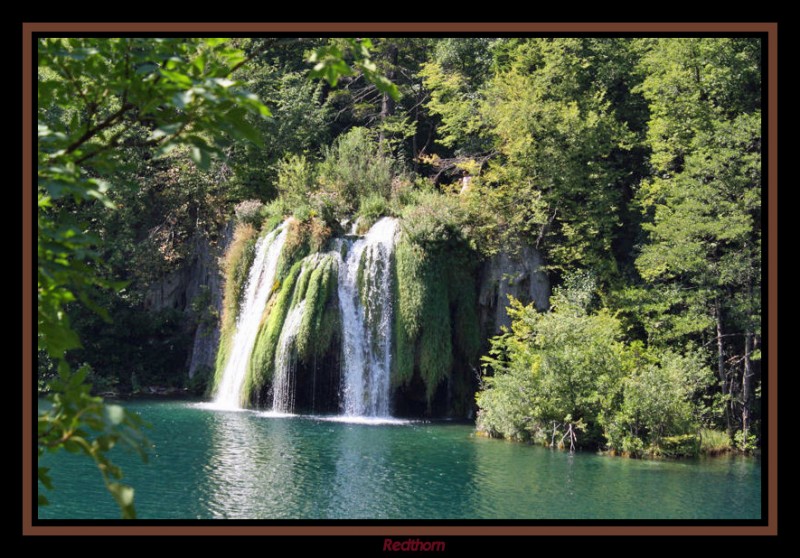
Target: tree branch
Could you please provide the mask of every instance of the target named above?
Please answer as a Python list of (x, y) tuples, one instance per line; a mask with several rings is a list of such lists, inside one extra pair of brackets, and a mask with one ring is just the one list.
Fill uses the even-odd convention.
[(65, 154), (70, 154), (76, 150), (82, 145), (102, 131), (108, 128), (114, 124), (124, 115), (134, 107), (134, 105), (130, 103), (124, 103), (122, 107), (107, 117), (100, 123), (86, 131), (84, 134), (68, 146), (65, 151)]

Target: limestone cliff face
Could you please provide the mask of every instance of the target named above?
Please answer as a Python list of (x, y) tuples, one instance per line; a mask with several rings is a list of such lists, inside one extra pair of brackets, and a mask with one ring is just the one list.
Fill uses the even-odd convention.
[(213, 241), (206, 235), (198, 233), (192, 239), (191, 255), (180, 268), (167, 274), (150, 286), (144, 302), (145, 308), (152, 311), (167, 309), (179, 310), (187, 315), (186, 325), (193, 340), (187, 363), (188, 372), (190, 379), (202, 367), (213, 367), (219, 339), (219, 316), (222, 309), (223, 281), (221, 273), (220, 259), (224, 254), (232, 238), (233, 222), (228, 222)]
[(541, 311), (547, 310), (549, 306), (550, 288), (550, 281), (543, 268), (545, 264), (544, 259), (536, 248), (526, 245), (513, 252), (501, 252), (488, 260), (482, 269), (479, 286), (479, 310), (481, 322), (486, 335), (490, 336), (499, 333), (502, 326), (509, 327), (511, 322), (506, 310), (508, 305), (508, 296), (510, 295), (525, 303), (533, 302), (536, 308)]
[(222, 311), (223, 283), (220, 262), (232, 238), (233, 223), (229, 222), (224, 228), (217, 243), (211, 245), (206, 237), (202, 237), (196, 246), (195, 257), (191, 270), (191, 276), (187, 286), (187, 295), (190, 300), (200, 300), (207, 304), (207, 308), (197, 308), (201, 315), (198, 320), (189, 360), (188, 374), (191, 379), (200, 368), (213, 368), (220, 336), (220, 322), (218, 318)]

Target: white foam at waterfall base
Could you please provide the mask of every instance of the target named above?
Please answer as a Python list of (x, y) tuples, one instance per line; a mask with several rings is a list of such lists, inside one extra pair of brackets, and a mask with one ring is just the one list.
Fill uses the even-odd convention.
[(416, 424), (421, 422), (407, 419), (401, 419), (384, 416), (351, 416), (343, 415), (341, 416), (312, 416), (308, 417), (320, 421), (373, 426), (396, 425), (407, 425)]
[(255, 258), (249, 272), (244, 296), (238, 316), (230, 353), (219, 385), (210, 408), (229, 410), (241, 409), (242, 400), (242, 389), (249, 361), (256, 339), (262, 314), (274, 284), (278, 260), (286, 238), (286, 227), (282, 225), (274, 231), (258, 240), (255, 247)]
[[(350, 246), (345, 259), (339, 266), (338, 290), (343, 334), (343, 410), (345, 416), (389, 417), (390, 413), (391, 323), (393, 310), (391, 261), (397, 234), (397, 221), (392, 218), (383, 218), (374, 224), (365, 237), (358, 239)], [(359, 292), (359, 274), (362, 282), (363, 298)]]
[(302, 300), (293, 308), (289, 311), (284, 321), (278, 343), (275, 359), (275, 373), (273, 385), (273, 402), (272, 411), (276, 413), (292, 413), (294, 406), (295, 378), (295, 357), (293, 345), (301, 324), (306, 301)]

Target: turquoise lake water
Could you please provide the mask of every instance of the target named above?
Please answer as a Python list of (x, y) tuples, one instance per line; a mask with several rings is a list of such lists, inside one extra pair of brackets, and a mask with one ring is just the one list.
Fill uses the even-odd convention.
[[(756, 458), (726, 457), (679, 461), (635, 460), (580, 452), (575, 454), (478, 437), (471, 425), (441, 422), (352, 423), (318, 417), (271, 416), (267, 413), (213, 411), (193, 402), (130, 402), (126, 405), (152, 424), (148, 436), (154, 445), (148, 464), (120, 448), (113, 450), (114, 461), (125, 471), (125, 481), (133, 485), (139, 518), (175, 519), (216, 518), (283, 519), (761, 519), (761, 464)], [(39, 508), (39, 518), (119, 518), (119, 512), (90, 460), (63, 453), (45, 457), (45, 464), (56, 464), (52, 474), (56, 490), (47, 494), (52, 505)]]

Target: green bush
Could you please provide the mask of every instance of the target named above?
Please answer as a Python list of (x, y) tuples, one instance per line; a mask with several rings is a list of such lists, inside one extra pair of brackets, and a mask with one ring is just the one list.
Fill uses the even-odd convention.
[(467, 232), (468, 225), (465, 213), (457, 196), (441, 194), (434, 192), (424, 192), (417, 195), (414, 204), (405, 208), (402, 214), (402, 229), (408, 236), (410, 241), (421, 245), (445, 243), (449, 241), (459, 241), (468, 237)]
[(565, 281), (566, 287), (555, 289), (549, 313), (539, 313), (531, 306), (524, 307), (515, 300), (509, 309), (512, 329), (491, 340), (491, 350), (484, 360), (484, 387), (476, 396), (480, 409), (478, 427), (491, 435), (530, 440), (538, 430), (563, 429), (569, 424), (583, 423), (578, 445), (604, 445), (613, 452), (631, 456), (658, 455), (677, 457), (697, 454), (701, 442), (695, 433), (705, 410), (702, 395), (714, 381), (700, 354), (690, 348), (684, 354), (646, 347), (640, 342), (624, 343), (620, 320), (604, 308), (590, 312), (594, 302), (592, 281), (581, 276)]
[(343, 207), (349, 212), (355, 211), (361, 197), (369, 193), (375, 193), (387, 199), (391, 193), (391, 186), (395, 163), (393, 157), (381, 149), (374, 132), (362, 127), (356, 127), (338, 137), (331, 147), (323, 149), (324, 160), (320, 163), (318, 180), (323, 190), (337, 192)]
[(699, 430), (700, 448), (700, 452), (709, 455), (716, 455), (725, 453), (731, 450), (732, 444), (730, 436), (726, 432), (705, 428)]
[(684, 449), (664, 445), (664, 440), (693, 434), (697, 428), (697, 417), (703, 412), (694, 395), (705, 390), (711, 381), (709, 370), (705, 367), (699, 354), (689, 351), (683, 355), (671, 351), (647, 350), (640, 344), (631, 344), (627, 350), (626, 375), (620, 382), (616, 409), (606, 407), (599, 421), (604, 425), (608, 446), (615, 450), (630, 451), (619, 445), (619, 438), (610, 426), (632, 433), (642, 440), (643, 445), (652, 448), (651, 453), (665, 455), (682, 451)]
[(313, 165), (304, 155), (288, 154), (277, 163), (277, 189), (283, 201), (291, 208), (301, 207), (307, 205), (310, 194), (316, 190), (316, 173)]
[(631, 435), (627, 435), (622, 438), (621, 444), (619, 447), (623, 455), (631, 457), (641, 457), (645, 451), (644, 441), (639, 437)]
[(382, 217), (390, 214), (390, 205), (386, 198), (380, 194), (372, 191), (360, 200), (358, 213), (359, 221), (358, 234), (364, 234)]
[(750, 453), (754, 452), (757, 448), (757, 435), (750, 433), (745, 440), (743, 431), (739, 430), (734, 433), (734, 442), (736, 447), (741, 451), (746, 453)]
[(261, 209), (262, 232), (269, 232), (275, 229), (279, 224), (283, 222), (290, 213), (288, 206), (282, 198), (277, 198), (265, 205)]
[(481, 410), (477, 427), (491, 434), (516, 439), (530, 439), (537, 430), (553, 431), (554, 425), (564, 432), (570, 424), (574, 427), (581, 425), (584, 435), (578, 437), (578, 445), (589, 445), (594, 442), (586, 433), (594, 430), (601, 416), (602, 402), (613, 400), (613, 393), (623, 370), (624, 354), (619, 321), (605, 309), (589, 315), (584, 308), (571, 304), (571, 295), (557, 290), (551, 300), (553, 311), (539, 314), (532, 305), (524, 306), (514, 299), (508, 311), (512, 319), (512, 330), (492, 339), (489, 355), (484, 357), (484, 387), (475, 397)]
[(339, 217), (348, 214), (347, 210), (339, 193), (335, 191), (328, 191), (320, 190), (312, 193), (308, 200), (308, 205), (311, 210), (313, 215), (324, 222), (327, 226), (338, 231), (340, 230)]

